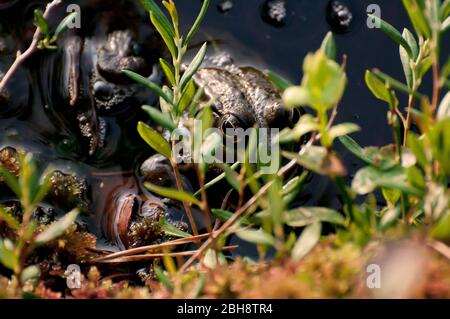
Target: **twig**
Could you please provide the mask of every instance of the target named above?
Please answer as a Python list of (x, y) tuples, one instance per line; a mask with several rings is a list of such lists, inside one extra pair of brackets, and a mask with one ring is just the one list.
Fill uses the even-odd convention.
[(170, 241), (164, 243), (134, 248), (118, 252), (109, 254), (108, 255), (99, 257), (91, 260), (91, 262), (97, 262), (117, 258), (137, 254), (155, 250), (167, 247), (171, 247), (179, 245), (186, 244), (194, 242), (208, 238), (211, 235), (208, 233), (202, 235), (187, 237), (189, 238), (182, 238)]
[[(39, 40), (41, 35), (40, 29), (36, 26), (36, 30), (33, 36), (32, 42), (26, 51), (22, 53), (18, 52), (16, 59), (0, 82), (0, 92), (3, 91), (7, 83), (12, 77), (17, 70), (22, 64), (26, 60), (35, 53), (38, 49)], [(47, 19), (54, 8), (61, 4), (63, 0), (54, 0), (47, 5), (44, 13), (43, 14), (44, 18)]]
[[(167, 256), (174, 257), (183, 257), (190, 256), (194, 255), (197, 251), (197, 250), (193, 251), (188, 251), (168, 253), (157, 253), (140, 255), (128, 256), (110, 260), (99, 261), (98, 263), (125, 263), (129, 262), (142, 261), (151, 259), (160, 258)], [(230, 251), (239, 248), (238, 244), (231, 246), (227, 246), (222, 248), (222, 251)]]

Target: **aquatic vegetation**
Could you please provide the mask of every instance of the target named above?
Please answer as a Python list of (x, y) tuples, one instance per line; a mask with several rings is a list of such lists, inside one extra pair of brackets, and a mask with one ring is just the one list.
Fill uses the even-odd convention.
[[(366, 89), (387, 105), (387, 117), (394, 143), (382, 146), (361, 146), (349, 135), (366, 129), (350, 122), (338, 123), (337, 118), (348, 85), (347, 56), (339, 57), (334, 35), (329, 31), (319, 48), (305, 56), (301, 82), (294, 84), (277, 74), (235, 64), (227, 54), (208, 54), (208, 43), (193, 46), (193, 39), (207, 13), (211, 1), (204, 0), (196, 19), (186, 35), (181, 34), (179, 16), (174, 0), (162, 1), (165, 12), (156, 0), (141, 0), (166, 49), (158, 64), (165, 77), (161, 83), (151, 76), (153, 65), (141, 53), (132, 32), (125, 30), (112, 31), (96, 52), (97, 63), (92, 81), (95, 106), (106, 112), (113, 111), (135, 95), (137, 83), (159, 97), (154, 105), (143, 105), (142, 109), (150, 117), (137, 122), (137, 132), (154, 153), (136, 167), (137, 187), (115, 193), (104, 207), (101, 231), (120, 251), (97, 249), (95, 236), (76, 220), (79, 211), (88, 212), (91, 204), (86, 195), (88, 185), (76, 175), (47, 170), (42, 177), (31, 155), (24, 155), (10, 147), (0, 150), (0, 185), (6, 184), (19, 201), (0, 209), (0, 262), (9, 271), (0, 273), (13, 279), (9, 283), (0, 276), (0, 296), (18, 296), (23, 290), (43, 298), (73, 297), (78, 298), (344, 298), (352, 297), (403, 298), (449, 297), (450, 192), (450, 129), (449, 56), (442, 49), (442, 36), (449, 28), (450, 2), (435, 0), (402, 0), (414, 29), (401, 32), (375, 15), (368, 16), (376, 26), (398, 45), (404, 80), (397, 79), (377, 69), (367, 70), (365, 77)], [(337, 205), (322, 206), (305, 204), (300, 195), (315, 175), (327, 179), (338, 193)], [(252, 129), (244, 151), (231, 163), (205, 161), (203, 156), (220, 150), (226, 152), (227, 129)], [(63, 293), (39, 280), (48, 276), (65, 278), (64, 269), (70, 261), (82, 264), (81, 287)], [(354, 22), (351, 11), (344, 1), (329, 1), (327, 21), (336, 33), (347, 33)], [(76, 65), (81, 44), (77, 39), (65, 42), (67, 98), (76, 104), (80, 93), (66, 67)], [(253, 156), (270, 147), (257, 136), (260, 131), (272, 128), (281, 129), (269, 140), (280, 144), (280, 152), (270, 159), (277, 170), (268, 173), (262, 156)], [(277, 26), (285, 24), (285, 1), (266, 1), (263, 6), (266, 21)], [(371, 290), (367, 282), (367, 265), (378, 265), (384, 268), (382, 289)], [(348, 164), (342, 160), (342, 146), (364, 165), (350, 177)], [(233, 254), (243, 240), (257, 249), (254, 259)], [(47, 32), (41, 16), (37, 14), (38, 25), (45, 37), (40, 46), (52, 49), (53, 35)], [(42, 204), (47, 200), (65, 211), (78, 207), (56, 221), (56, 213)], [(430, 77), (433, 89), (430, 96), (425, 95), (423, 85)], [(84, 135), (95, 134), (88, 125)], [(84, 121), (98, 121), (95, 116)]]

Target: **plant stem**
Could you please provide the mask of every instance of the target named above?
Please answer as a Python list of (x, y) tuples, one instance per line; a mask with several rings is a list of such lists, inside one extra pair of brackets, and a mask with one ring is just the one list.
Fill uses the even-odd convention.
[(434, 113), (437, 109), (439, 100), (439, 67), (437, 62), (435, 62), (432, 67), (433, 71), (433, 90), (432, 105), (432, 109)]
[[(192, 210), (190, 204), (184, 201), (183, 200), (183, 205), (185, 209), (187, 215), (194, 235), (198, 235), (198, 231), (197, 226), (193, 217)], [(179, 171), (178, 165), (174, 159), (173, 160), (172, 158), (171, 163), (173, 169), (177, 187), (180, 192), (184, 192), (184, 189), (181, 178), (181, 175)], [(172, 149), (174, 149), (176, 144), (176, 140), (172, 140)]]
[(404, 130), (403, 146), (406, 146), (407, 144), (407, 137), (411, 124), (411, 111), (413, 107), (414, 103), (414, 95), (410, 93), (408, 101), (407, 116), (404, 125), (405, 125)]
[[(15, 60), (5, 75), (0, 82), (0, 94), (4, 90), (5, 86), (12, 77), (17, 70), (23, 63), (26, 60), (34, 54), (38, 49), (39, 40), (41, 35), (41, 30), (37, 27), (30, 45), (26, 51), (22, 53), (18, 52), (18, 54)], [(57, 6), (62, 3), (62, 0), (54, 0), (47, 5), (44, 14), (43, 12), (43, 16), (46, 20), (48, 18), (52, 10)]]

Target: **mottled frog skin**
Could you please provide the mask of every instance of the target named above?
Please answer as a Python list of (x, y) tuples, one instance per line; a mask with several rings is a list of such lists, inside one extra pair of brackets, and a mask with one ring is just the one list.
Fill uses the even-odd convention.
[(213, 101), (214, 112), (217, 117), (217, 126), (224, 130), (228, 128), (247, 128), (255, 126), (261, 127), (282, 128), (292, 125), (294, 118), (294, 112), (283, 107), (282, 99), (280, 93), (272, 84), (264, 73), (252, 67), (240, 67), (233, 64), (233, 61), (227, 53), (213, 57), (207, 58), (202, 67), (195, 76), (194, 80), (198, 86), (203, 87), (208, 98)]

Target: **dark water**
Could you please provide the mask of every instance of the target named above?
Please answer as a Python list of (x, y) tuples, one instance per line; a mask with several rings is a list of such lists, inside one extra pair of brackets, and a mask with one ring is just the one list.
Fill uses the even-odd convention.
[[(8, 145), (21, 147), (36, 154), (43, 162), (50, 163), (64, 170), (76, 172), (87, 179), (90, 185), (96, 216), (91, 225), (95, 232), (99, 224), (99, 218), (104, 212), (106, 203), (112, 200), (112, 194), (120, 193), (120, 189), (138, 190), (134, 178), (134, 169), (150, 152), (135, 132), (137, 118), (148, 118), (138, 111), (128, 114), (106, 116), (109, 126), (106, 149), (92, 156), (87, 156), (67, 119), (59, 119), (51, 116), (46, 106), (47, 82), (37, 86), (34, 81), (41, 76), (40, 57), (33, 57), (18, 74), (16, 89), (25, 110), (12, 117), (12, 112), (5, 114), (0, 109), (0, 147)], [(237, 63), (275, 71), (283, 75), (295, 83), (300, 82), (302, 61), (307, 53), (317, 49), (330, 28), (326, 20), (327, 0), (287, 0), (287, 17), (285, 26), (275, 27), (262, 19), (262, 7), (265, 0), (231, 0), (233, 8), (224, 14), (217, 8), (222, 0), (214, 0), (194, 44), (210, 41), (209, 54), (224, 50), (231, 52)], [(369, 68), (378, 67), (398, 79), (404, 79), (399, 58), (398, 47), (379, 30), (366, 28), (366, 7), (373, 3), (380, 4), (382, 17), (401, 30), (405, 26), (411, 28), (401, 2), (397, 0), (348, 0), (354, 17), (353, 25), (348, 33), (336, 35), (339, 56), (345, 53), (348, 57), (347, 69), (349, 84), (339, 111), (338, 122), (355, 122), (363, 128), (361, 132), (353, 136), (363, 145), (381, 145), (391, 142), (391, 132), (386, 123), (386, 106), (374, 98), (364, 84), (364, 71)], [(128, 1), (69, 1), (92, 7), (89, 11), (82, 11), (83, 36), (92, 36), (96, 27), (98, 15), (107, 12), (118, 29), (128, 28), (132, 24), (147, 20), (144, 12), (130, 13), (134, 20), (130, 22), (123, 17), (128, 15), (119, 5)], [(30, 18), (35, 7), (41, 6), (42, 1), (20, 1), (10, 9), (0, 11), (0, 33), (13, 33), (13, 40), (20, 48), (20, 43), (29, 40), (32, 34)], [(310, 184), (304, 198), (309, 198), (309, 204), (339, 205), (335, 195), (326, 180), (316, 177)], [(176, 0), (183, 28), (190, 26), (201, 5), (201, 0)], [(351, 174), (360, 166), (345, 150), (338, 146)], [(444, 40), (443, 56), (449, 56), (449, 37)], [(421, 90), (426, 93), (430, 92), (431, 84), (428, 79)], [(2, 57), (0, 61), (3, 71), (9, 60)], [(65, 104), (53, 107), (65, 108)], [(96, 31), (97, 35), (102, 32), (101, 28)], [(27, 85), (27, 79), (33, 83)]]

